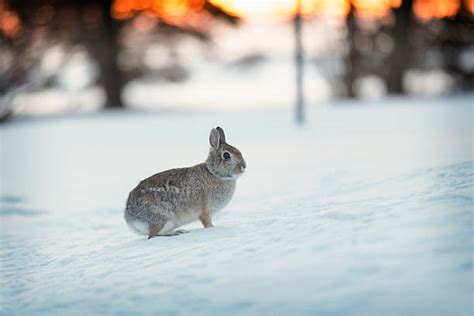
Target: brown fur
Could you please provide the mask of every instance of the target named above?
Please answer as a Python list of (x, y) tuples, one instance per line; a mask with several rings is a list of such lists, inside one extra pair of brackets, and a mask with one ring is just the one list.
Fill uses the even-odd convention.
[(204, 227), (205, 228), (215, 227), (214, 226), (212, 222), (212, 219), (208, 211), (206, 209), (199, 217), (199, 219)]
[[(239, 150), (225, 142), (224, 132), (221, 128), (211, 129), (210, 139), (211, 147), (207, 160), (203, 163), (187, 168), (172, 169), (158, 173), (142, 181), (130, 193), (125, 211), (125, 218), (132, 228), (135, 221), (149, 226), (147, 234), (149, 239), (158, 236), (171, 236), (184, 233), (182, 230), (172, 231), (172, 229), (199, 219), (205, 228), (212, 227), (212, 215), (224, 207), (230, 200), (234, 194), (237, 177), (241, 175), (246, 167), (246, 163)], [(166, 227), (166, 231), (161, 231)]]

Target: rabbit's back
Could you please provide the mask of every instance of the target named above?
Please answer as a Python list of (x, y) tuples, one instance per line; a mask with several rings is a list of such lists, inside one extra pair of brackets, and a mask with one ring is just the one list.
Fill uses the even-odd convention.
[(128, 198), (125, 213), (125, 219), (129, 222), (140, 222), (148, 224), (152, 224), (158, 227), (162, 226), (171, 221), (176, 223), (186, 221), (187, 218), (194, 218), (193, 212), (198, 208), (195, 206), (203, 204), (204, 188), (201, 177), (191, 168), (172, 169), (154, 175), (140, 182), (138, 186), (131, 192)]

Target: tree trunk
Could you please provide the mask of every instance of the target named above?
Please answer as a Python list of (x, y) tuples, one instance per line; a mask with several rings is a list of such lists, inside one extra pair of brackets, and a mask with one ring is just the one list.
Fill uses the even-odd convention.
[(349, 12), (346, 19), (347, 35), (348, 52), (346, 57), (345, 68), (345, 74), (344, 79), (346, 88), (347, 96), (351, 98), (355, 98), (355, 92), (353, 86), (356, 76), (356, 72), (357, 52), (354, 43), (354, 39), (356, 26), (355, 22), (354, 7), (351, 3)]
[(124, 106), (122, 95), (124, 84), (124, 76), (122, 71), (118, 65), (119, 43), (118, 42), (118, 25), (111, 15), (112, 0), (106, 0), (101, 3), (102, 10), (103, 36), (90, 42), (88, 46), (91, 52), (94, 56), (99, 65), (100, 73), (100, 80), (103, 86), (106, 96), (106, 108), (123, 108)]
[(304, 73), (303, 74), (304, 68), (303, 48), (302, 37), (302, 25), (301, 4), (301, 0), (298, 0), (298, 6), (294, 21), (295, 29), (295, 57), (296, 79), (296, 118), (297, 124), (302, 125), (304, 122)]
[(411, 61), (412, 53), (412, 48), (409, 41), (410, 31), (413, 21), (413, 9), (412, 11), (413, 0), (403, 0), (401, 6), (394, 10), (395, 20), (395, 25), (393, 31), (394, 47), (389, 62), (389, 67), (387, 83), (388, 92), (394, 94), (400, 94), (404, 93), (403, 84), (403, 77), (407, 68), (407, 64)]

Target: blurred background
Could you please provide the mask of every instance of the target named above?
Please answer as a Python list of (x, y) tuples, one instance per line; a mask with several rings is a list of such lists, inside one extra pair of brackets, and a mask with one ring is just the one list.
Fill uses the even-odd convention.
[(195, 110), (306, 106), (312, 107), (332, 99), (353, 98), (376, 100), (390, 95), (434, 95), (472, 92), (474, 87), (474, 0), (179, 0), (0, 0), (0, 117), (2, 121), (17, 117), (97, 111), (110, 108), (143, 109), (180, 109)]

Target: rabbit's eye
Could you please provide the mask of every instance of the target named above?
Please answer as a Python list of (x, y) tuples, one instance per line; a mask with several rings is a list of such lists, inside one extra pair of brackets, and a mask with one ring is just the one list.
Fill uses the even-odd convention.
[(230, 159), (231, 156), (230, 155), (228, 152), (224, 152), (223, 154), (223, 158), (226, 160)]

